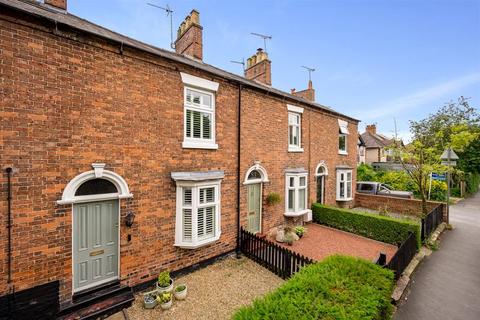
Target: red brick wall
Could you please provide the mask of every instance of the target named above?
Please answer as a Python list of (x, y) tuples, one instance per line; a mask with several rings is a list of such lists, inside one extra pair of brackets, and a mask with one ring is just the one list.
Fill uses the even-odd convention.
[[(32, 28), (11, 22), (5, 12), (0, 15), (0, 61), (2, 102), (0, 106), (0, 135), (2, 139), (0, 159), (3, 169), (11, 165), (16, 171), (13, 176), (13, 241), (13, 282), (16, 291), (58, 279), (61, 284), (61, 300), (66, 303), (71, 297), (71, 283), (72, 205), (56, 205), (68, 182), (78, 174), (90, 170), (92, 162), (105, 162), (108, 169), (124, 177), (134, 195), (133, 199), (121, 200), (121, 278), (124, 283), (132, 285), (155, 278), (160, 270), (176, 270), (236, 248), (236, 228), (238, 88), (234, 84), (169, 61), (127, 48), (120, 54), (119, 46), (97, 39), (60, 30), (62, 36), (53, 34), (51, 29), (39, 26)], [(241, 181), (254, 160), (259, 160), (268, 171), (270, 182), (264, 186), (264, 199), (271, 190), (285, 197), (285, 168), (304, 167), (309, 170), (309, 205), (315, 197), (315, 181), (313, 173), (320, 160), (325, 160), (329, 169), (326, 198), (328, 204), (335, 204), (335, 166), (340, 163), (355, 167), (356, 139), (348, 139), (349, 156), (340, 156), (337, 152), (337, 117), (305, 107), (302, 121), (303, 153), (287, 153), (287, 102), (246, 88), (242, 96), (242, 148)], [(175, 206), (175, 186), (170, 177), (171, 171), (199, 171), (204, 170), (224, 170), (225, 177), (222, 183), (221, 239), (214, 244), (193, 250), (174, 248)], [(183, 133), (183, 86), (179, 70), (221, 83), (216, 98), (216, 136), (219, 150), (182, 149)], [(6, 220), (0, 219), (0, 295), (6, 294)], [(264, 206), (264, 229), (283, 223), (284, 201), (276, 206)], [(0, 179), (0, 211), (6, 212), (6, 177), (3, 172)], [(130, 209), (136, 213), (135, 225), (131, 228), (124, 227), (123, 218)], [(241, 186), (241, 209), (245, 212), (246, 193)], [(356, 124), (350, 123), (352, 135), (357, 131)], [(242, 224), (247, 223), (243, 213)]]
[[(422, 204), (421, 200), (413, 199), (407, 199), (392, 197), (372, 195), (360, 193), (356, 193), (355, 198), (355, 207), (361, 207), (370, 209), (375, 210), (387, 210), (392, 212), (397, 213), (419, 217), (423, 216), (422, 211)], [(429, 211), (433, 209), (438, 206), (442, 202), (431, 201), (427, 201), (427, 207)], [(446, 216), (446, 206), (443, 207), (444, 212), (444, 216)]]

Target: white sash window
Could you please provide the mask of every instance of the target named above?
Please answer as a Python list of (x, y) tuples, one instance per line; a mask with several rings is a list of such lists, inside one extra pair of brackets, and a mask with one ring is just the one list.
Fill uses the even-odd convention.
[(337, 170), (337, 191), (336, 200), (339, 201), (349, 201), (353, 199), (352, 196), (352, 170)]

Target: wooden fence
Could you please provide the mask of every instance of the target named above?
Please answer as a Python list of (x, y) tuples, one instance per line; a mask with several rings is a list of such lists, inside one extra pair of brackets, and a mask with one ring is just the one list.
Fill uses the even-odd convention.
[(292, 251), (266, 239), (259, 237), (241, 228), (241, 250), (243, 254), (271, 271), (284, 279), (289, 277), (300, 270), (303, 267), (315, 261)]

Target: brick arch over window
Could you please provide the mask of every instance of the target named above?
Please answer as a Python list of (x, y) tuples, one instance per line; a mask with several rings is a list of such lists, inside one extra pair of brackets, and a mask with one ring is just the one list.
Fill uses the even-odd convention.
[[(56, 201), (59, 204), (72, 204), (77, 202), (81, 202), (97, 200), (118, 199), (130, 198), (134, 196), (130, 193), (128, 185), (124, 178), (114, 172), (108, 170), (104, 170), (105, 164), (101, 163), (92, 163), (93, 170), (82, 173), (73, 178), (67, 185), (64, 190), (61, 199)], [(116, 187), (117, 191), (116, 193), (85, 195), (79, 196), (75, 194), (79, 187), (86, 182), (95, 179), (103, 179), (111, 182)]]

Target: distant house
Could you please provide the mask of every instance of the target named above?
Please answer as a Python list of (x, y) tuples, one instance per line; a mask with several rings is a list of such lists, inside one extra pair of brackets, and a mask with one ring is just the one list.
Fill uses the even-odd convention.
[[(389, 138), (384, 135), (377, 133), (376, 124), (366, 125), (366, 131), (360, 135), (363, 141), (365, 146), (365, 152), (362, 158), (361, 151), (361, 147), (359, 147), (359, 163), (365, 163), (371, 165), (376, 162), (388, 162), (393, 161), (393, 152), (390, 148), (395, 142), (395, 138)], [(404, 144), (400, 140), (399, 143)], [(360, 161), (363, 159), (363, 162)]]
[(360, 164), (364, 164), (366, 159), (366, 147), (365, 142), (362, 137), (362, 135), (358, 134), (357, 153), (357, 163)]

